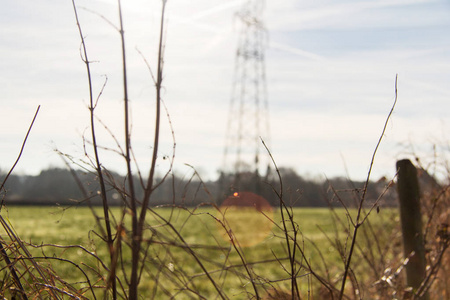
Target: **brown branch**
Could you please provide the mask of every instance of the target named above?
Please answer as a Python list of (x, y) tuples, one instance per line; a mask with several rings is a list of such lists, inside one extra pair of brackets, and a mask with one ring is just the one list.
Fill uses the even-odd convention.
[[(99, 156), (96, 137), (95, 124), (95, 119), (94, 110), (98, 103), (98, 99), (103, 91), (104, 84), (99, 95), (94, 103), (92, 80), (91, 76), (90, 63), (88, 57), (87, 48), (83, 34), (81, 25), (79, 21), (75, 0), (72, 1), (75, 17), (81, 41), (88, 80), (89, 90), (89, 101), (91, 132), (92, 141), (95, 160), (95, 166), (99, 180), (101, 192), (101, 196), (103, 205), (103, 211), (105, 219), (105, 224), (107, 236), (106, 237), (111, 263), (113, 262), (113, 240), (109, 215), (109, 210), (106, 192), (106, 188)], [(116, 299), (116, 284), (114, 279), (111, 283), (112, 293), (113, 299)], [(115, 278), (114, 273), (111, 277)]]

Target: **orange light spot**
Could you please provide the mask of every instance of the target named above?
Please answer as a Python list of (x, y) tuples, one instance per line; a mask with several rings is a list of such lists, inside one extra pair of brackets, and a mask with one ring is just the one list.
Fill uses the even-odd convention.
[(223, 238), (233, 244), (238, 244), (242, 247), (251, 247), (264, 241), (269, 235), (273, 226), (273, 210), (269, 203), (262, 196), (249, 192), (242, 191), (238, 192), (233, 192), (231, 196), (224, 200), (220, 208), (218, 219), (224, 221), (217, 224)]

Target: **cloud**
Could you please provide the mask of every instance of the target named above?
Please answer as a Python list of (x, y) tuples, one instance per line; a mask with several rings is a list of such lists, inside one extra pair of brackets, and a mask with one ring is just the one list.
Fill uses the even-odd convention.
[(370, 28), (386, 28), (410, 26), (423, 26), (435, 23), (437, 19), (445, 20), (449, 10), (436, 12), (435, 6), (442, 5), (442, 1), (434, 1), (418, 0), (414, 1), (400, 0), (386, 1), (348, 1), (344, 2), (328, 1), (318, 1), (313, 4), (293, 1), (287, 2), (291, 4), (279, 7), (282, 11), (283, 17), (279, 17), (282, 12), (277, 9), (278, 3), (271, 3), (267, 17), (273, 31), (321, 30), (325, 29), (338, 30), (360, 30)]
[[(448, 126), (449, 66), (447, 26), (449, 6), (442, 1), (306, 1), (266, 1), (265, 22), (269, 31), (269, 43), (266, 54), (267, 79), (272, 130), (272, 148), (280, 165), (292, 165), (300, 172), (343, 174), (342, 155), (346, 158), (351, 171), (358, 178), (365, 175), (366, 167), (386, 115), (394, 98), (394, 77), (399, 73), (399, 102), (387, 135), (385, 151), (380, 157), (386, 172), (393, 172), (392, 160), (398, 153), (397, 142), (410, 139), (421, 144), (432, 133)], [(18, 125), (2, 128), (1, 137), (7, 137), (2, 144), (3, 169), (14, 158), (25, 127), (38, 104), (43, 104), (21, 167), (36, 171), (51, 164), (62, 164), (52, 150), (55, 145), (65, 151), (83, 155), (81, 134), (89, 124), (86, 107), (88, 91), (85, 69), (79, 54), (80, 43), (70, 3), (47, 1), (24, 1), (21, 5), (8, 1), (2, 9), (0, 54), (7, 59), (1, 61), (1, 79), (5, 84), (2, 106), (5, 123)], [(202, 168), (206, 174), (214, 176), (217, 169), (221, 166), (237, 39), (233, 16), (242, 1), (198, 0), (194, 1), (174, 0), (168, 2), (168, 22), (163, 97), (169, 109), (177, 140), (177, 168), (186, 163)], [(139, 47), (154, 69), (157, 49), (160, 1), (124, 1), (130, 91), (135, 149), (139, 161), (146, 165), (153, 137), (154, 87), (143, 60), (134, 48)], [(106, 74), (108, 82), (98, 108), (99, 117), (122, 139), (121, 111), (123, 94), (121, 82), (120, 40), (116, 31), (94, 13), (79, 10), (92, 64), (95, 95), (99, 92)], [(117, 23), (116, 1), (80, 1), (79, 6), (86, 6)], [(165, 122), (161, 154), (171, 154), (172, 138)], [(105, 153), (105, 163), (112, 167), (121, 165), (122, 159)], [(99, 138), (106, 146), (115, 146), (111, 138), (100, 126)]]

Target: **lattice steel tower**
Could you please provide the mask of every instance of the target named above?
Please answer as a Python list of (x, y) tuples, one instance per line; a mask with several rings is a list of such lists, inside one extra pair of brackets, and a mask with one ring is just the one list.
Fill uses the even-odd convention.
[(235, 174), (234, 184), (239, 187), (240, 175), (252, 173), (258, 178), (267, 174), (269, 162), (260, 138), (268, 144), (270, 137), (265, 69), (265, 51), (267, 40), (267, 32), (261, 20), (261, 16), (264, 8), (265, 0), (247, 0), (236, 14), (239, 25), (238, 45), (235, 57), (235, 65), (228, 119), (223, 167), (222, 172)]

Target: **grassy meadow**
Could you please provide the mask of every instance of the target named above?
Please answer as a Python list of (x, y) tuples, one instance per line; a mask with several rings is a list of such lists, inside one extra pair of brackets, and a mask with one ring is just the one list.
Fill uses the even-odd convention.
[[(284, 232), (277, 226), (282, 226), (279, 210), (260, 212), (240, 210), (219, 213), (214, 208), (202, 208), (193, 210), (158, 208), (151, 212), (147, 237), (152, 243), (144, 254), (152, 263), (143, 269), (139, 294), (145, 298), (154, 297), (184, 299), (197, 298), (190, 290), (199, 291), (203, 297), (210, 299), (217, 297), (217, 292), (199, 264), (193, 257), (192, 250), (213, 279), (218, 282), (225, 295), (234, 299), (248, 299), (252, 289), (248, 279), (248, 271), (258, 283), (258, 288), (263, 292), (269, 289), (289, 290), (289, 276), (286, 271), (289, 267)], [(26, 247), (40, 263), (48, 265), (56, 275), (83, 290), (87, 298), (91, 298), (93, 293), (100, 296), (106, 283), (106, 271), (99, 259), (109, 266), (109, 260), (105, 246), (99, 235), (100, 231), (91, 210), (86, 207), (73, 207), (68, 209), (60, 207), (34, 207), (10, 206), (2, 210), (3, 217), (9, 221), (22, 241), (40, 247)], [(347, 251), (346, 245), (350, 243), (346, 230), (351, 228), (345, 210), (339, 209), (333, 214), (326, 208), (294, 208), (292, 212), (299, 232), (297, 240), (304, 254), (297, 253), (298, 266), (305, 264), (305, 258), (316, 272), (328, 280), (337, 282), (344, 266), (338, 251)], [(370, 261), (379, 260), (382, 252), (393, 244), (392, 233), (398, 222), (396, 211), (392, 209), (386, 209), (372, 213), (365, 229), (367, 236), (375, 234), (378, 240), (360, 238), (359, 253), (355, 258), (354, 274), (360, 274), (360, 284), (364, 284), (364, 277), (371, 278)], [(303, 295), (317, 293), (318, 282), (306, 270), (299, 268), (298, 279)], [(126, 215), (124, 219), (125, 227), (120, 237), (126, 244), (129, 240)], [(127, 266), (129, 250), (123, 247), (120, 259)], [(235, 240), (236, 249), (232, 244), (224, 226), (231, 228)], [(113, 208), (112, 213), (117, 221), (122, 217), (120, 208)], [(118, 275), (126, 286), (123, 270), (118, 270)], [(101, 208), (95, 208), (95, 212), (101, 217)], [(89, 290), (87, 281), (96, 288)], [(83, 247), (65, 247), (78, 244)], [(379, 248), (368, 251), (368, 247)], [(373, 255), (370, 259), (363, 257)]]

